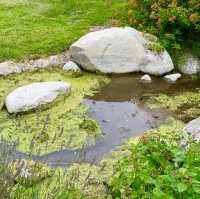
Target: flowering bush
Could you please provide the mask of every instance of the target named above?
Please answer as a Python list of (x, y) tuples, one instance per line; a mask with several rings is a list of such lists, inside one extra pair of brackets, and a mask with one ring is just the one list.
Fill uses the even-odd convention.
[(157, 35), (160, 39), (163, 46), (168, 49), (181, 49), (182, 46), (192, 46), (200, 58), (200, 53), (197, 51), (200, 51), (200, 1), (198, 0), (128, 0), (128, 20), (129, 24), (141, 30)]

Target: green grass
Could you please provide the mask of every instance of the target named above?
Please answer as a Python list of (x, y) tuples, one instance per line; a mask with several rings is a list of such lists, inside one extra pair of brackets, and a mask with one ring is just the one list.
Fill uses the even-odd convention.
[(0, 0), (0, 61), (11, 59), (18, 60), (28, 58), (33, 58), (59, 53), (66, 49), (76, 40), (86, 33), (91, 26), (108, 25), (110, 20), (119, 16), (123, 9), (126, 1), (124, 0), (115, 0), (113, 1), (107, 0), (36, 0)]

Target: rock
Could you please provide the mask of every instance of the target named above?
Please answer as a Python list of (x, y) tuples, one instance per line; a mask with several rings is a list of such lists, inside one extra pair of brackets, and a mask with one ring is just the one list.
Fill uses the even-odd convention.
[(61, 55), (54, 55), (56, 56), (51, 56), (46, 58), (42, 58), (35, 60), (30, 61), (28, 65), (28, 66), (30, 70), (33, 69), (31, 70), (36, 69), (45, 68), (53, 66), (57, 66), (62, 65), (65, 63), (65, 60), (63, 56)]
[(0, 63), (0, 75), (4, 76), (9, 75), (13, 73), (19, 73), (23, 71), (24, 65), (25, 64), (17, 63), (19, 64), (10, 61), (8, 62), (6, 62)]
[(183, 130), (184, 136), (185, 137), (187, 138), (189, 134), (190, 135), (191, 135), (194, 140), (199, 141), (200, 141), (200, 118), (196, 118), (198, 119), (195, 119), (191, 121), (185, 126)]
[(70, 89), (70, 84), (66, 82), (44, 82), (42, 83), (34, 83), (24, 86), (20, 87), (16, 89), (7, 96), (6, 99), (5, 104), (7, 109), (9, 113), (15, 113), (24, 112), (33, 109), (37, 107), (51, 102), (55, 100), (57, 96), (62, 95), (66, 95), (69, 93)]
[(150, 76), (146, 74), (140, 78), (142, 79), (141, 80), (142, 82), (146, 82), (150, 83), (152, 80)]
[(181, 58), (178, 58), (182, 60), (179, 60), (178, 66), (177, 66), (179, 71), (182, 73), (190, 75), (196, 74), (200, 72), (200, 60), (196, 57), (194, 56), (190, 53), (184, 53), (182, 57), (181, 55)]
[(24, 71), (30, 71), (53, 66), (60, 66), (65, 64), (68, 59), (69, 59), (68, 54), (64, 53), (62, 54), (38, 59), (34, 60), (26, 61), (22, 63), (17, 63), (10, 61), (0, 63), (0, 76), (2, 75), (4, 76), (9, 75), (15, 73), (20, 73)]
[[(72, 60), (83, 68), (90, 71), (98, 71), (104, 73), (123, 73), (136, 72), (140, 71), (154, 75), (162, 75), (169, 72), (174, 69), (172, 61), (168, 53), (163, 48), (163, 51), (159, 53), (151, 50), (148, 47), (150, 40), (145, 37), (145, 34), (138, 31), (132, 28), (127, 27), (125, 28), (111, 28), (93, 32), (89, 33), (73, 44), (70, 48), (69, 53)], [(155, 39), (155, 36), (150, 37)]]
[(81, 71), (81, 70), (77, 64), (71, 61), (68, 62), (64, 65), (63, 70), (68, 71), (66, 72), (80, 73)]
[(164, 76), (164, 79), (169, 82), (171, 83), (175, 83), (182, 75), (179, 73), (175, 73), (177, 74), (172, 74)]

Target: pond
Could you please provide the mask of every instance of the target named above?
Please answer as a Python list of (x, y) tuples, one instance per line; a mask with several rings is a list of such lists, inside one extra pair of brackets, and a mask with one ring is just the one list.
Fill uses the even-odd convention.
[[(72, 163), (79, 163), (83, 162), (92, 163), (97, 163), (102, 159), (108, 155), (127, 140), (132, 137), (140, 136), (146, 131), (157, 127), (166, 120), (169, 116), (175, 116), (174, 114), (165, 109), (150, 110), (145, 105), (146, 100), (161, 93), (164, 93), (172, 95), (176, 95), (185, 91), (192, 91), (200, 88), (200, 82), (198, 78), (194, 79), (188, 77), (184, 77), (175, 84), (172, 84), (167, 82), (161, 78), (155, 77), (152, 78), (152, 83), (142, 83), (140, 80), (141, 74), (131, 74), (127, 75), (123, 75), (113, 76), (111, 83), (101, 88), (95, 96), (84, 99), (84, 104), (89, 107), (87, 114), (98, 122), (102, 131), (102, 136), (96, 139), (96, 145), (91, 145), (89, 140), (83, 148), (78, 150), (64, 150), (52, 153), (42, 156), (31, 156), (32, 159), (44, 162), (53, 167), (60, 166), (66, 166)], [(17, 153), (15, 158), (23, 158), (28, 156), (21, 153)]]

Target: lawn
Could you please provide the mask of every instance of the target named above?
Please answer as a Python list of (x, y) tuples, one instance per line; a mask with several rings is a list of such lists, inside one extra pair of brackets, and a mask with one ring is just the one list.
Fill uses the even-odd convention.
[(0, 0), (0, 62), (10, 59), (17, 60), (28, 58), (35, 58), (61, 52), (68, 48), (72, 43), (86, 33), (91, 26), (109, 25), (111, 19), (115, 19), (121, 16), (122, 10), (125, 9), (126, 0)]

